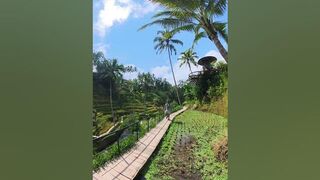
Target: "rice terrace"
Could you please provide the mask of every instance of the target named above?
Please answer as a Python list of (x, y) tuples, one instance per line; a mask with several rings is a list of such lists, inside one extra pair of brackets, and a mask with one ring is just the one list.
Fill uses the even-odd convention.
[(94, 35), (92, 62), (93, 66), (93, 111), (92, 115), (93, 153), (92, 157), (93, 179), (97, 180), (126, 179), (183, 179), (198, 180), (202, 179), (223, 180), (228, 179), (228, 63), (227, 0), (179, 0), (175, 1), (163, 0), (96, 0), (93, 7)]

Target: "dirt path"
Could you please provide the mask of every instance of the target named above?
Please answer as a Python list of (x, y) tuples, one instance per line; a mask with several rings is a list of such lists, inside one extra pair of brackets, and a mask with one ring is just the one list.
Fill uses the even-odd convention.
[(170, 174), (174, 179), (185, 180), (189, 179), (192, 180), (200, 180), (201, 176), (199, 172), (195, 169), (194, 164), (194, 158), (192, 154), (192, 151), (196, 144), (195, 138), (189, 135), (183, 135), (183, 136), (179, 138), (175, 146), (172, 158), (178, 160), (174, 163), (176, 168), (172, 170)]

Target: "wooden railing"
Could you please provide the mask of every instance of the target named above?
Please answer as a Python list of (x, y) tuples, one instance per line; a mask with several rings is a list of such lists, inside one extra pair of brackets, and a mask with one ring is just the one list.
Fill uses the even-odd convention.
[(123, 135), (126, 130), (132, 133), (131, 134), (131, 135), (134, 134), (136, 135), (138, 141), (141, 129), (140, 125), (142, 121), (147, 121), (147, 133), (150, 129), (150, 122), (151, 120), (155, 120), (156, 121), (156, 125), (164, 116), (164, 114), (163, 113), (159, 113), (159, 114), (152, 118), (148, 116), (145, 117), (144, 120), (138, 120), (118, 130), (111, 132), (108, 134), (102, 136), (96, 137), (94, 137), (93, 142), (94, 151), (97, 153), (107, 149), (112, 145), (115, 143), (117, 143), (118, 148), (118, 152), (121, 153), (120, 145), (120, 141), (124, 140), (127, 136), (123, 136)]

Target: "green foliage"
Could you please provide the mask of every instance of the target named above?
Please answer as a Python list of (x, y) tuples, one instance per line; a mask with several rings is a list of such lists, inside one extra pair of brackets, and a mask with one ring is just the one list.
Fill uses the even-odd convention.
[(183, 87), (184, 95), (185, 99), (191, 103), (194, 103), (195, 99), (201, 103), (209, 103), (218, 99), (222, 97), (226, 92), (228, 88), (228, 71), (227, 64), (219, 63), (218, 63), (214, 65), (214, 69), (211, 71), (201, 74), (196, 81), (191, 83), (192, 82), (186, 83)]
[(156, 44), (154, 48), (155, 49), (157, 53), (161, 53), (164, 51), (170, 52), (169, 53), (171, 56), (173, 52), (176, 54), (177, 54), (176, 48), (173, 46), (179, 44), (179, 45), (183, 45), (183, 42), (177, 39), (173, 39), (175, 33), (172, 31), (166, 30), (164, 31), (158, 31), (157, 34), (160, 35), (154, 38), (154, 43)]
[(196, 86), (191, 83), (187, 83), (183, 86), (184, 96), (185, 100), (191, 103), (196, 99)]
[[(160, 146), (159, 151), (152, 156), (150, 163), (143, 172), (146, 179), (157, 179), (157, 177), (163, 177), (163, 179), (173, 179), (172, 174), (180, 166), (179, 160), (175, 158), (175, 148), (181, 137), (188, 135), (194, 137), (196, 142), (194, 145), (191, 156), (194, 160), (194, 164), (196, 169), (203, 179), (223, 180), (227, 180), (227, 163), (219, 162), (215, 157), (215, 153), (213, 150), (213, 145), (222, 137), (227, 136), (227, 119), (213, 114), (197, 111), (191, 111), (189, 110), (176, 118), (171, 125)], [(180, 150), (178, 153), (182, 153)]]
[(203, 111), (210, 112), (220, 115), (224, 117), (228, 117), (228, 68), (227, 64), (219, 63), (215, 63), (213, 66), (213, 71), (200, 75), (198, 79), (191, 83), (185, 83), (183, 86), (183, 92), (186, 103), (190, 105), (195, 109)]
[[(106, 163), (113, 160), (114, 159), (120, 155), (119, 152), (117, 142), (109, 147), (104, 151), (93, 155), (93, 170), (96, 171)], [(136, 141), (136, 136), (133, 134), (120, 141), (120, 147), (121, 153), (123, 153), (130, 149), (132, 147), (133, 147)]]
[(227, 52), (220, 42), (220, 38), (224, 39), (227, 43), (228, 39), (227, 28), (227, 23), (215, 21), (214, 16), (219, 16), (223, 15), (227, 8), (227, 0), (178, 0), (174, 1), (170, 0), (151, 0), (164, 6), (164, 10), (157, 13), (153, 16), (153, 21), (141, 27), (139, 30), (145, 29), (147, 27), (154, 25), (159, 25), (166, 29), (170, 29), (176, 32), (185, 31), (194, 32), (195, 36), (193, 46), (198, 42), (200, 38), (207, 37), (217, 46), (219, 50), (222, 55), (227, 61)]
[[(95, 67), (96, 65), (97, 72), (93, 72), (93, 103), (94, 109), (101, 114), (97, 116), (97, 121), (93, 130), (94, 135), (98, 135), (106, 132), (114, 125), (112, 115), (114, 115), (115, 123), (123, 120), (120, 127), (125, 126), (133, 120), (142, 119), (143, 115), (153, 116), (158, 113), (163, 111), (162, 107), (168, 99), (169, 102), (178, 101), (174, 88), (167, 80), (160, 78), (156, 78), (153, 74), (147, 73), (139, 73), (137, 78), (132, 80), (127, 80), (123, 79), (123, 72), (132, 72), (135, 68), (128, 66), (124, 66), (114, 59), (109, 60), (104, 57), (103, 53), (99, 52), (93, 54), (93, 60)], [(111, 100), (110, 96), (112, 96), (112, 104)], [(133, 113), (135, 117), (131, 117)]]
[(197, 65), (196, 60), (198, 57), (196, 53), (197, 52), (194, 52), (191, 48), (187, 50), (186, 51), (181, 53), (181, 57), (177, 59), (180, 60), (180, 67), (182, 67), (182, 65), (187, 65), (189, 68), (190, 72), (192, 72), (191, 67), (191, 65)]
[(178, 104), (176, 101), (175, 101), (171, 103), (172, 111), (173, 112), (177, 111), (183, 108), (183, 106)]

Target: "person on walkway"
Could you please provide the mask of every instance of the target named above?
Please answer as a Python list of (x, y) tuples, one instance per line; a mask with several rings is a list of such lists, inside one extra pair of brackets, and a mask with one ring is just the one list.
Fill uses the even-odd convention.
[(168, 101), (168, 99), (165, 104), (164, 110), (166, 111), (164, 112), (167, 120), (170, 120), (170, 112), (171, 114), (170, 109), (170, 105)]

